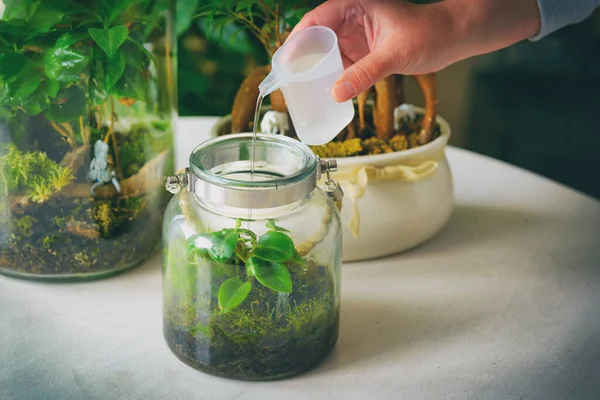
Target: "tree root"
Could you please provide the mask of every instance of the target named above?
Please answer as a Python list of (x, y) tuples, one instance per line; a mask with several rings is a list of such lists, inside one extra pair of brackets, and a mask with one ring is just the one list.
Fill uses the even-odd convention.
[(421, 130), (419, 134), (419, 144), (422, 145), (429, 143), (431, 140), (434, 127), (437, 115), (437, 103), (436, 78), (435, 74), (426, 74), (424, 75), (415, 75), (414, 77), (418, 83), (423, 93), (425, 100), (425, 113), (422, 124)]
[(390, 75), (374, 85), (376, 94), (375, 99), (375, 103), (373, 109), (373, 117), (377, 135), (381, 139), (387, 140), (394, 134), (394, 110), (398, 105), (396, 97), (397, 92), (396, 75)]
[(364, 92), (358, 95), (357, 100), (358, 105), (359, 121), (359, 131), (362, 131), (366, 126), (365, 116), (366, 106), (367, 101), (369, 97), (373, 90), (371, 87)]

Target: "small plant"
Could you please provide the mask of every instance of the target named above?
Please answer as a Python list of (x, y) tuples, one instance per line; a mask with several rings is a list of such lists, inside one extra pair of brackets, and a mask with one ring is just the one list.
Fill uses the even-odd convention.
[(198, 234), (191, 237), (188, 241), (188, 255), (211, 260), (215, 262), (233, 265), (246, 265), (244, 277), (237, 276), (225, 280), (220, 287), (218, 297), (219, 307), (225, 313), (238, 307), (246, 300), (252, 289), (252, 280), (256, 279), (260, 284), (277, 292), (286, 293), (292, 293), (292, 281), (289, 269), (295, 266), (306, 268), (306, 263), (295, 249), (292, 239), (286, 234), (287, 230), (276, 225), (274, 221), (270, 221), (267, 225), (270, 231), (259, 237), (252, 231), (241, 228), (241, 222), (239, 219), (235, 229), (226, 229), (210, 234)]
[(339, 320), (339, 313), (334, 282), (334, 267), (330, 265), (317, 265), (310, 255), (301, 256), (287, 230), (271, 220), (266, 223), (267, 230), (262, 236), (243, 228), (239, 219), (234, 227), (210, 233), (196, 234), (185, 240), (176, 239), (165, 247), (165, 271), (165, 336), (172, 350), (181, 360), (194, 367), (212, 374), (242, 379), (263, 380), (292, 375), (310, 368), (322, 358), (335, 345)]

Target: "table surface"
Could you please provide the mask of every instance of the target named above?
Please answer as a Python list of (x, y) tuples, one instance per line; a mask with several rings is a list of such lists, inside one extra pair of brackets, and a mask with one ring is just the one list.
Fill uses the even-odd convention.
[[(403, 254), (374, 261), (343, 265), (341, 333), (333, 354), (315, 370), (291, 379), (264, 383), (250, 383), (214, 378), (187, 367), (172, 355), (163, 341), (161, 321), (161, 272), (159, 255), (134, 270), (103, 281), (71, 284), (36, 283), (0, 277), (0, 399), (265, 399), (545, 399), (600, 399), (600, 203), (554, 182), (489, 158), (451, 147), (446, 152), (455, 177), (456, 208), (446, 228), (429, 242)], [(177, 147), (178, 167), (184, 166), (191, 147), (208, 137), (207, 133), (215, 118), (181, 119)]]

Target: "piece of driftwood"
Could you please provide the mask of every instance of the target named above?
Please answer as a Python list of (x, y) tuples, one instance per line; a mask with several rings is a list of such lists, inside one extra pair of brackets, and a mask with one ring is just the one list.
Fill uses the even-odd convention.
[[(142, 167), (138, 173), (121, 182), (121, 193), (117, 193), (115, 187), (111, 184), (107, 184), (96, 189), (96, 198), (109, 198), (118, 195), (125, 198), (138, 197), (155, 190), (164, 187), (164, 170), (170, 151), (166, 150), (157, 156), (149, 161)], [(92, 197), (90, 190), (90, 184), (86, 183), (75, 183), (65, 188), (60, 194), (64, 197), (85, 198)]]

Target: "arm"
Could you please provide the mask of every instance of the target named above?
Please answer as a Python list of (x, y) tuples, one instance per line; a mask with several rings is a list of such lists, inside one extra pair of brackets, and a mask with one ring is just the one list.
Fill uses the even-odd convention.
[(600, 4), (600, 0), (538, 0), (538, 4), (541, 16), (541, 30), (529, 40), (536, 41), (568, 25), (578, 23), (589, 17), (592, 13)]

